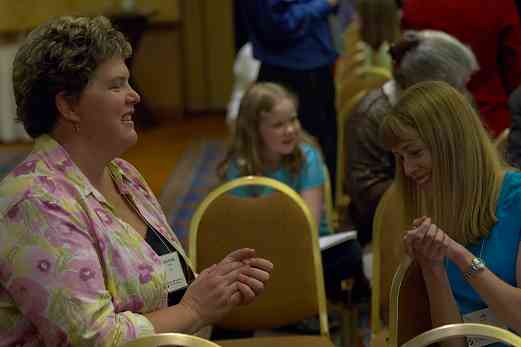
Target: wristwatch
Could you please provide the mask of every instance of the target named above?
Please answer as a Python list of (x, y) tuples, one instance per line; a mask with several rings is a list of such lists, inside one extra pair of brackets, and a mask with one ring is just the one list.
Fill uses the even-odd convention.
[(482, 271), (485, 269), (485, 265), (481, 258), (477, 258), (479, 257), (474, 257), (471, 262), (471, 264), (468, 270), (464, 273), (463, 274), (464, 279), (468, 281), (470, 277), (477, 273)]

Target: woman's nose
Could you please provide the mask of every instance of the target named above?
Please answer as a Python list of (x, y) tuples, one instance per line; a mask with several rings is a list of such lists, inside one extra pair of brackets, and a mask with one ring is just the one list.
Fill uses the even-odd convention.
[(405, 175), (410, 177), (411, 176), (413, 175), (415, 170), (416, 170), (416, 165), (412, 162), (408, 160), (404, 160), (403, 162), (403, 166)]
[(294, 132), (294, 126), (292, 124), (288, 124), (286, 127), (286, 133), (291, 134)]
[(131, 87), (130, 86), (129, 98), (129, 102), (133, 104), (137, 104), (141, 101), (141, 97), (140, 97), (139, 93), (138, 93)]

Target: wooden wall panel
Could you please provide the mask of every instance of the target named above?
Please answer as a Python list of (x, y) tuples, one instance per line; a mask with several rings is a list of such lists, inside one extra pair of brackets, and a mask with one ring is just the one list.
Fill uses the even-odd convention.
[[(117, 8), (122, 0), (17, 0), (0, 0), (0, 32), (11, 31), (22, 31), (29, 30), (52, 17), (64, 15), (92, 15), (106, 13)], [(152, 19), (157, 22), (164, 22), (177, 21), (180, 19), (179, 0), (136, 0), (136, 7), (146, 10), (157, 10), (158, 14)]]
[(184, 107), (182, 77), (181, 36), (179, 30), (173, 30), (166, 28), (153, 28), (145, 34), (135, 57), (135, 62), (132, 73), (149, 105), (156, 115), (162, 118), (182, 114)]
[(206, 0), (205, 16), (206, 20), (205, 31), (205, 37), (207, 52), (207, 64), (209, 65), (208, 74), (209, 86), (210, 90), (209, 95), (209, 105), (211, 109), (222, 109), (226, 107), (231, 93), (233, 78), (234, 46), (232, 10), (233, 4), (232, 0), (222, 0), (218, 1)]
[(182, 25), (183, 69), (184, 74), (183, 81), (183, 89), (186, 108), (192, 111), (203, 110), (208, 109), (208, 83), (207, 79), (208, 75), (207, 56), (205, 45), (205, 39), (204, 18), (202, 14), (204, 11), (204, 0), (184, 0), (181, 5), (182, 19)]
[[(154, 18), (152, 28), (146, 33), (136, 57), (133, 73), (153, 109), (199, 111), (224, 110), (228, 102), (233, 81), (232, 69), (234, 57), (232, 7), (232, 0), (135, 0), (138, 7), (146, 12), (157, 9), (158, 13)], [(119, 5), (121, 0), (0, 0), (0, 33), (26, 31), (54, 16), (67, 15), (93, 15), (105, 13)]]
[(181, 5), (183, 40), (183, 53), (185, 80), (184, 87), (186, 108), (190, 111), (224, 110), (228, 102), (233, 81), (232, 69), (234, 58), (233, 26), (232, 17), (232, 0), (183, 0)]

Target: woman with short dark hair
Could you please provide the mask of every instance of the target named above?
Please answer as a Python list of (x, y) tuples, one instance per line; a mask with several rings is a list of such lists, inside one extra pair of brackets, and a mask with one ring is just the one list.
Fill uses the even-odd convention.
[(196, 276), (186, 255), (167, 221), (156, 198), (136, 168), (118, 157), (138, 141), (133, 121), (134, 107), (141, 99), (129, 84), (129, 72), (124, 61), (131, 55), (131, 47), (122, 34), (104, 17), (88, 18), (61, 17), (42, 25), (29, 34), (15, 58), (13, 77), (18, 116), (35, 141), (33, 152), (0, 183), (0, 340), (3, 344), (22, 346), (119, 346), (140, 336), (164, 332), (194, 333), (202, 327), (218, 320), (235, 306), (251, 302), (263, 289), (273, 267), (269, 261), (256, 257), (253, 249), (239, 249)]

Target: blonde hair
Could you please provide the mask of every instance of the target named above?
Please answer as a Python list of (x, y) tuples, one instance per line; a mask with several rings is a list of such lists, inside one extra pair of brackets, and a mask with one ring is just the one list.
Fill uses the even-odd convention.
[(392, 44), (399, 38), (400, 32), (399, 18), (398, 9), (395, 0), (358, 0), (356, 5), (360, 26), (360, 34), (362, 41), (366, 42), (372, 49), (377, 51), (384, 43)]
[(497, 221), (495, 213), (504, 171), (506, 166), (481, 123), (478, 115), (466, 98), (447, 83), (438, 81), (419, 82), (407, 90), (384, 120), (380, 129), (383, 143), (389, 149), (405, 141), (418, 138), (422, 141), (431, 153), (432, 161), (431, 188), (428, 193), (418, 189), (415, 183), (404, 174), (401, 160), (397, 157), (395, 181), (398, 189), (403, 195), (408, 216), (411, 220), (424, 215), (428, 216), (451, 237), (464, 245), (476, 242), (487, 234)]
[[(245, 93), (240, 104), (232, 140), (224, 159), (217, 167), (218, 176), (223, 180), (231, 162), (236, 162), (241, 176), (254, 175), (263, 175), (266, 168), (261, 156), (262, 147), (264, 146), (259, 131), (259, 127), (261, 115), (266, 112), (271, 112), (277, 103), (283, 99), (288, 99), (292, 101), (296, 110), (298, 105), (297, 97), (282, 86), (275, 83), (266, 82), (253, 84)], [(292, 175), (297, 176), (304, 161), (304, 156), (298, 144), (293, 151), (293, 152), (283, 157), (281, 165), (288, 169)], [(301, 130), (299, 143), (304, 142), (315, 144), (313, 140)]]

